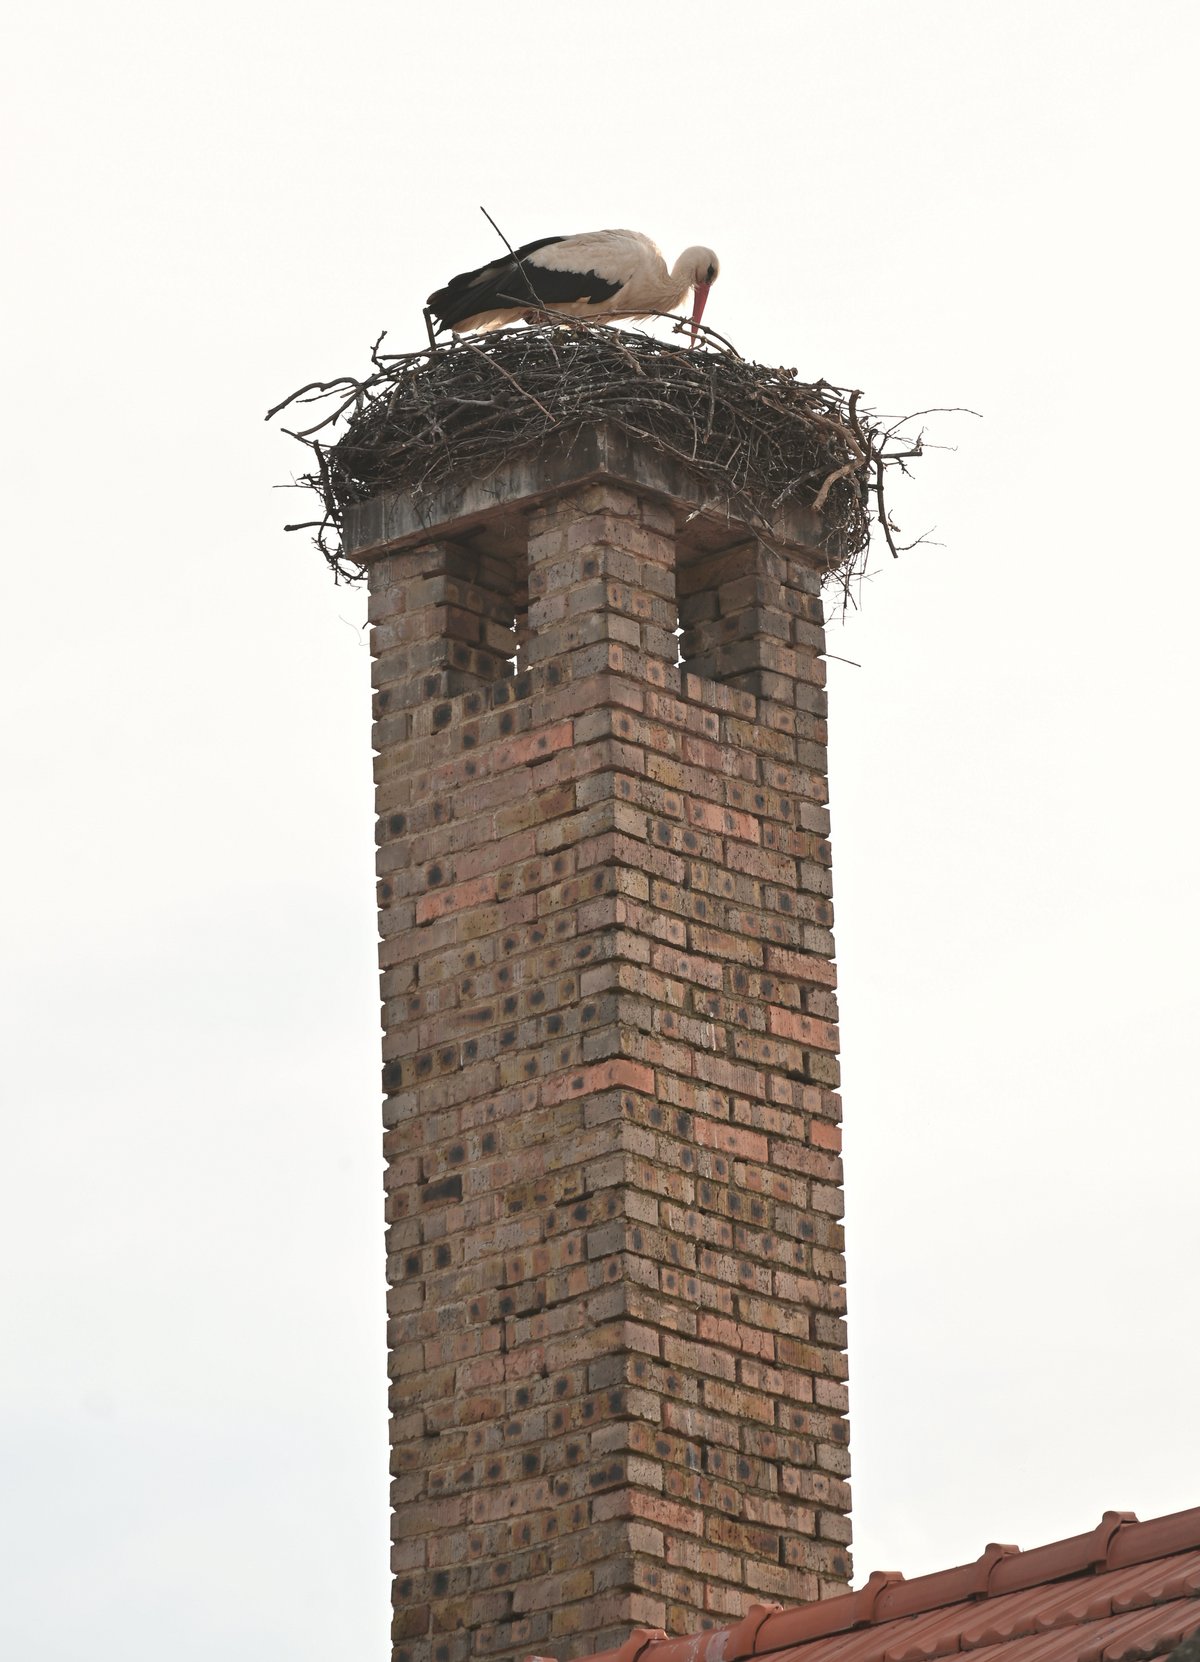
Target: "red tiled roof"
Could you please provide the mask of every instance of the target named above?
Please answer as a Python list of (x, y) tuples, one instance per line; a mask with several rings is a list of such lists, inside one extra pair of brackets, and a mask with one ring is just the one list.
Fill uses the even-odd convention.
[(768, 1655), (772, 1662), (924, 1662), (969, 1652), (972, 1662), (1144, 1662), (1167, 1654), (1200, 1629), (1200, 1507), (1142, 1523), (1129, 1513), (1108, 1512), (1093, 1531), (1023, 1552), (1012, 1546), (990, 1545), (975, 1563), (912, 1579), (876, 1571), (859, 1591), (801, 1607), (755, 1604), (738, 1625), (671, 1640), (661, 1630), (637, 1629), (619, 1650), (600, 1654), (586, 1662), (739, 1662)]

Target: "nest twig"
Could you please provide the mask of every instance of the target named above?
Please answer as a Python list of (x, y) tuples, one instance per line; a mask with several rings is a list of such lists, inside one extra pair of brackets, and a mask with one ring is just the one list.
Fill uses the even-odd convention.
[(315, 466), (297, 482), (317, 493), (323, 516), (287, 529), (308, 529), (338, 580), (360, 579), (364, 570), (342, 546), (342, 528), (347, 509), (384, 492), (402, 491), (419, 500), (460, 481), (485, 479), (518, 452), (537, 447), (551, 436), (607, 423), (684, 464), (719, 506), (765, 534), (780, 507), (795, 502), (819, 513), (829, 574), (845, 587), (865, 570), (873, 523), (894, 556), (900, 552), (885, 501), (885, 473), (922, 453), (922, 440), (860, 408), (860, 393), (825, 383), (801, 383), (794, 370), (747, 363), (720, 337), (702, 327), (700, 348), (690, 349), (637, 332), (574, 321), (568, 329), (549, 323), (511, 328), (412, 353), (381, 354), (382, 334), (371, 349), (371, 374), (307, 384), (271, 410), (267, 419), (292, 406), (317, 405), (319, 420), (287, 431), (309, 448)]

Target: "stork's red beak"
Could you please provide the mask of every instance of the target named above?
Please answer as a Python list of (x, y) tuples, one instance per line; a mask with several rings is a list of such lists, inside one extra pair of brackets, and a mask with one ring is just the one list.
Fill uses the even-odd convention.
[(694, 301), (692, 317), (691, 344), (695, 344), (697, 332), (697, 327), (700, 323), (711, 286), (709, 283), (696, 283), (694, 290)]

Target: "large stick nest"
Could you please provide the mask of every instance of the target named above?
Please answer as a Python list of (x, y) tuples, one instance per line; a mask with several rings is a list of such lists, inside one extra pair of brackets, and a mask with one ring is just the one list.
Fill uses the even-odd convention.
[(830, 574), (844, 585), (865, 569), (873, 522), (893, 554), (899, 553), (883, 493), (887, 469), (921, 453), (921, 442), (859, 407), (860, 392), (798, 379), (795, 370), (750, 364), (709, 330), (692, 349), (610, 326), (574, 323), (508, 329), (409, 354), (382, 354), (375, 342), (370, 375), (308, 384), (268, 413), (315, 402), (321, 420), (290, 433), (309, 448), (316, 466), (296, 482), (318, 494), (323, 517), (287, 529), (314, 529), (316, 544), (339, 579), (357, 580), (364, 570), (342, 547), (342, 526), (348, 508), (386, 492), (403, 492), (418, 501), (462, 482), (484, 480), (515, 455), (593, 425), (610, 424), (686, 466), (717, 506), (769, 537), (771, 523), (783, 506), (796, 503), (819, 513)]

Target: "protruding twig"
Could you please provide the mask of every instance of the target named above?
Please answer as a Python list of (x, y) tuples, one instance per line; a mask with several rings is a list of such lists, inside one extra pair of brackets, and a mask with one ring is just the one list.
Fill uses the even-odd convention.
[[(509, 253), (515, 262), (527, 287), (530, 296), (536, 305), (540, 307), (541, 303), (524, 264), (503, 232), (487, 210), (481, 205), (480, 210), (500, 237)], [(516, 304), (523, 304), (523, 301), (517, 301)]]

